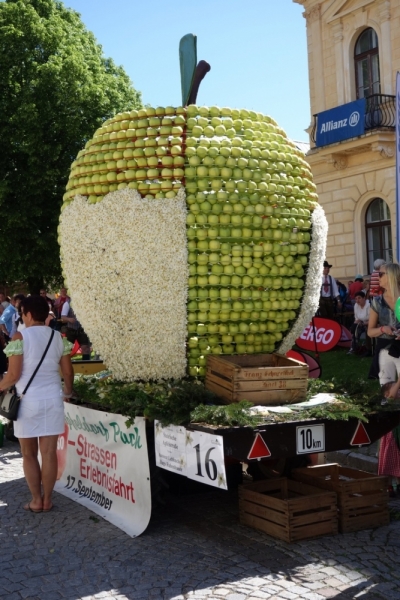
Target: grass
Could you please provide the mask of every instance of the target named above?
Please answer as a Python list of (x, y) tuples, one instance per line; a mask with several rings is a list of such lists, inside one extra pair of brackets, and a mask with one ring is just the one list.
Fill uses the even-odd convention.
[(347, 379), (353, 377), (367, 379), (372, 361), (371, 357), (362, 358), (356, 355), (347, 355), (348, 349), (338, 347), (330, 351), (319, 354), (319, 362), (322, 368), (321, 379), (330, 379), (333, 377), (339, 377), (342, 379)]
[[(321, 375), (321, 379), (326, 380), (338, 377), (341, 379), (349, 379), (355, 377), (357, 378), (368, 379), (368, 375), (372, 360), (372, 357), (361, 358), (360, 356), (347, 354), (348, 349), (337, 347), (327, 352), (324, 352), (319, 354), (318, 362), (320, 363), (322, 370)], [(308, 353), (315, 358), (315, 354), (311, 352)]]

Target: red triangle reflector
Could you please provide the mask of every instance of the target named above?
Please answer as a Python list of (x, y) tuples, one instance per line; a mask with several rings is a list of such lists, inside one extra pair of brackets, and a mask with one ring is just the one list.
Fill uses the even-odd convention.
[(362, 422), (360, 421), (359, 420), (356, 430), (350, 443), (350, 445), (355, 446), (370, 444), (371, 444), (371, 441), (365, 428)]
[(271, 456), (271, 452), (263, 439), (260, 433), (257, 433), (253, 443), (250, 451), (247, 457), (249, 459), (254, 459), (267, 458)]

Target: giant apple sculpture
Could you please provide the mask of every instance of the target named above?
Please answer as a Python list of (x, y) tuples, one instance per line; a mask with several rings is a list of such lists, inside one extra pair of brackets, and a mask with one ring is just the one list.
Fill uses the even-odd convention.
[(207, 354), (257, 353), (288, 350), (317, 307), (327, 228), (323, 210), (318, 206), (316, 190), (309, 167), (302, 153), (270, 117), (248, 110), (190, 105), (185, 108), (160, 107), (122, 113), (105, 122), (72, 164), (59, 227), (61, 251), (64, 272), (76, 311), (97, 350), (117, 378), (128, 380), (153, 380), (181, 377), (185, 374), (204, 376)]

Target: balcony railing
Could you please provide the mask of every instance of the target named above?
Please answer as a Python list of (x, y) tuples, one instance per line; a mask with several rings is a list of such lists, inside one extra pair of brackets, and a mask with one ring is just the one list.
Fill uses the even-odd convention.
[[(364, 123), (364, 127), (365, 131), (376, 129), (381, 129), (394, 130), (396, 121), (395, 114), (395, 101), (396, 97), (394, 95), (374, 94), (366, 97), (366, 105)], [(316, 137), (317, 121), (318, 113), (314, 115), (314, 124), (311, 134), (311, 138), (314, 143), (316, 142)]]

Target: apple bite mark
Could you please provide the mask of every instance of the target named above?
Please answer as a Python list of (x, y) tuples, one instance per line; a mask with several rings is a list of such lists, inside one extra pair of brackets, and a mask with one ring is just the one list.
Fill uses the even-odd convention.
[[(185, 194), (182, 188), (174, 199), (167, 200), (143, 199), (135, 190), (121, 190), (109, 194), (98, 204), (89, 204), (86, 198), (79, 196), (63, 211), (60, 221), (60, 235), (63, 269), (76, 313), (93, 345), (117, 379), (128, 381), (137, 380), (157, 380), (184, 377), (186, 369), (186, 312), (188, 268), (187, 264), (186, 209)], [(75, 253), (79, 247), (80, 259)]]

